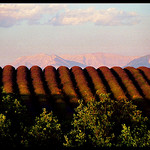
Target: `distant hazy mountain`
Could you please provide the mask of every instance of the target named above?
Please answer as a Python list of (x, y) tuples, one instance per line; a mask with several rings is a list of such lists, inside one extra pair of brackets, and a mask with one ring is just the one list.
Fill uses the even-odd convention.
[(57, 67), (61, 66), (65, 66), (69, 68), (76, 65), (83, 67), (85, 67), (87, 66), (83, 64), (78, 62), (67, 60), (64, 59), (56, 55), (49, 55), (51, 56), (44, 54), (36, 54), (38, 55), (26, 56), (20, 57), (10, 64), (17, 68), (19, 66), (24, 65), (28, 67), (29, 68), (33, 66), (33, 65), (37, 65), (42, 68), (47, 67), (45, 66), (51, 65), (57, 68)]
[(100, 67), (101, 66), (113, 67), (114, 66), (120, 66), (120, 67), (124, 66), (132, 60), (138, 57), (134, 56), (124, 56), (115, 54), (103, 53), (87, 53), (89, 54), (71, 55), (59, 55), (61, 56), (53, 55), (39, 54), (30, 56), (26, 56), (20, 57), (10, 64), (17, 68), (18, 66), (23, 65), (27, 66), (29, 68), (34, 65), (37, 65), (43, 68), (49, 65), (51, 65), (57, 68), (60, 66), (66, 66), (69, 68), (71, 68), (73, 66), (79, 66), (83, 68), (87, 66), (92, 66), (96, 68)]
[(90, 65), (96, 68), (100, 67), (101, 66), (113, 67), (114, 66), (119, 66), (121, 67), (125, 65), (132, 60), (139, 57), (135, 56), (124, 56), (115, 54), (107, 53), (86, 53), (88, 54), (72, 55), (60, 55), (60, 57), (61, 57), (68, 60), (79, 62), (88, 66), (90, 66)]
[(149, 67), (150, 69), (150, 55), (145, 55), (147, 56), (140, 57), (133, 60), (126, 65), (126, 66), (130, 66), (134, 67), (138, 68), (136, 67), (142, 66)]

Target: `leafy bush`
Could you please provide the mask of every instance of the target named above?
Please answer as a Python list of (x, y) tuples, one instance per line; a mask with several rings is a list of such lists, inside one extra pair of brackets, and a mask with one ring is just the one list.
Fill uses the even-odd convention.
[(79, 101), (79, 105), (76, 109), (76, 114), (74, 114), (73, 120), (72, 124), (73, 128), (68, 134), (63, 137), (65, 137), (65, 141), (64, 146), (69, 147), (84, 146), (91, 147), (89, 146), (96, 147), (100, 147), (123, 146), (149, 146), (150, 130), (148, 130), (148, 118), (142, 116), (142, 112), (139, 110), (137, 110), (137, 106), (132, 104), (132, 102), (127, 100), (123, 100), (117, 101), (110, 99), (109, 94), (100, 94), (101, 99), (100, 101), (96, 101), (93, 99), (86, 104), (88, 105), (83, 105), (83, 101)]
[[(75, 110), (77, 114), (74, 114), (72, 125), (73, 125), (73, 128), (68, 135), (65, 136), (66, 143), (63, 144), (66, 146), (70, 146), (72, 147), (77, 146), (81, 146), (89, 144), (96, 146), (96, 145), (111, 146), (111, 141), (110, 141), (114, 136), (110, 131), (112, 127), (112, 125), (109, 119), (112, 114), (112, 112), (111, 111), (107, 112), (109, 113), (107, 116), (105, 110), (106, 112), (109, 108), (111, 110), (112, 105), (113, 101), (112, 100), (108, 98), (108, 95), (104, 95), (106, 96), (103, 100), (103, 102), (99, 101), (100, 102), (97, 102), (93, 99), (86, 104), (88, 105), (84, 105), (82, 99), (80, 102), (79, 100), (79, 105)], [(100, 104), (103, 103), (103, 105)], [(106, 104), (107, 102), (107, 106)]]
[(35, 123), (28, 132), (27, 138), (26, 141), (25, 139), (23, 144), (24, 144), (28, 147), (47, 147), (51, 146), (52, 147), (56, 146), (60, 146), (61, 142), (62, 133), (61, 129), (61, 125), (58, 122), (58, 121), (57, 117), (54, 116), (52, 112), (48, 113), (47, 114), (46, 109), (43, 109), (43, 113), (40, 114), (40, 117), (36, 117), (35, 119)]
[(150, 146), (150, 130), (147, 130), (147, 129), (146, 125), (143, 124), (139, 127), (137, 126), (131, 129), (129, 125), (128, 128), (124, 123), (122, 126), (123, 129), (121, 131), (121, 135), (119, 137), (120, 142), (117, 143), (117, 146), (123, 146), (132, 147), (130, 146), (135, 147), (143, 147), (147, 146), (146, 147)]
[[(57, 117), (51, 112), (47, 112), (45, 108), (43, 108), (43, 112), (38, 116), (34, 118), (29, 116), (28, 115), (26, 107), (22, 105), (22, 101), (17, 99), (14, 95), (7, 94), (3, 91), (0, 96), (1, 100), (0, 109), (0, 146), (3, 147), (18, 147), (18, 146), (35, 148), (36, 147), (59, 147), (63, 148), (70, 147), (131, 147), (146, 147), (150, 146), (150, 123), (148, 118), (142, 115), (142, 111), (138, 110), (136, 105), (134, 105), (130, 100), (124, 99), (117, 101), (113, 100), (108, 96), (111, 94), (99, 94), (101, 100), (97, 101), (93, 98), (85, 105), (84, 101), (79, 99), (79, 106), (75, 110), (76, 113), (74, 114), (72, 122), (72, 130), (69, 125), (69, 121), (62, 120), (61, 125), (58, 121)], [(99, 93), (99, 91), (96, 92)]]
[(21, 100), (20, 102), (13, 94), (7, 94), (3, 91), (2, 90), (1, 96), (0, 113), (0, 131), (1, 143), (0, 143), (3, 147), (4, 145), (6, 146), (15, 147), (15, 146), (20, 144), (20, 142), (23, 131), (24, 126), (28, 124), (27, 119), (30, 123), (30, 121), (27, 116), (27, 111), (26, 107), (21, 104)]
[(0, 115), (0, 146), (3, 147), (34, 147), (39, 146), (43, 147), (50, 146), (56, 146), (62, 145), (61, 139), (62, 135), (61, 126), (58, 122), (57, 117), (54, 116), (52, 112), (48, 113), (44, 107), (43, 112), (43, 114), (42, 112), (38, 118), (37, 116), (33, 122), (34, 118), (28, 115), (27, 109), (26, 106), (22, 105), (20, 100), (17, 99), (15, 95), (11, 94), (7, 94), (3, 91), (1, 94)]
[(11, 124), (10, 120), (7, 120), (5, 115), (4, 114), (0, 114), (0, 146), (6, 146), (8, 143), (9, 142), (11, 141), (10, 133), (9, 129), (11, 125)]

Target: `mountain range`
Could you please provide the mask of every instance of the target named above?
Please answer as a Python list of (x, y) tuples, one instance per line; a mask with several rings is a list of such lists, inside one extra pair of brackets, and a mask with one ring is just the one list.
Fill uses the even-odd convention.
[(63, 59), (63, 58), (56, 55), (48, 55), (41, 53), (42, 54), (38, 54), (30, 56), (25, 56), (17, 58), (13, 63), (12, 61), (11, 65), (15, 66), (13, 67), (19, 67), (17, 66), (23, 65), (27, 66), (29, 68), (33, 66), (33, 65), (37, 65), (42, 68), (47, 67), (45, 66), (51, 65), (57, 68), (60, 66), (66, 66), (70, 68), (71, 67), (75, 65), (83, 67), (83, 68), (87, 66), (83, 64), (78, 62), (67, 60)]
[(150, 68), (150, 55), (145, 55), (147, 56), (143, 56), (135, 59), (128, 63), (127, 66), (132, 66), (136, 68), (140, 66), (145, 66)]
[(73, 55), (69, 54), (59, 55), (49, 55), (42, 53), (40, 54), (38, 54), (30, 56), (23, 56), (18, 58), (13, 62), (9, 64), (12, 65), (16, 68), (19, 66), (24, 65), (30, 68), (34, 65), (38, 65), (39, 67), (44, 68), (49, 65), (51, 65), (57, 68), (60, 66), (65, 66), (69, 68), (70, 68), (73, 66), (79, 66), (83, 68), (87, 66), (92, 66), (96, 68), (97, 68), (101, 66), (106, 66), (110, 68), (110, 67), (117, 66), (123, 67), (128, 66), (138, 67), (139, 66), (145, 66), (150, 67), (150, 55), (147, 55), (143, 57), (135, 56), (124, 56), (116, 54), (104, 53), (92, 53)]

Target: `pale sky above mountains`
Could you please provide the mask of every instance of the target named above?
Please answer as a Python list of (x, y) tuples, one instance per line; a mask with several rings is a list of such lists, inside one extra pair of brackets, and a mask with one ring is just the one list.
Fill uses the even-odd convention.
[(37, 3), (21, 4), (1, 3), (0, 6), (0, 63), (7, 64), (12, 61), (19, 57), (24, 56), (32, 55), (40, 53), (45, 53), (49, 55), (54, 54), (60, 55), (61, 54), (77, 54), (101, 52), (112, 53), (121, 55), (134, 56), (142, 56), (150, 54), (150, 3), (120, 3), (116, 4), (110, 3), (107, 4), (103, 3), (84, 3), (80, 4), (74, 3), (62, 3), (58, 4), (52, 3), (47, 3), (35, 4)]

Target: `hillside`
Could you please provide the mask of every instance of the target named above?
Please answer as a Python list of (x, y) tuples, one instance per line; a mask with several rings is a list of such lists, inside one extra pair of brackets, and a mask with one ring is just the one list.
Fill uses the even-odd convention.
[(69, 68), (75, 65), (82, 66), (80, 67), (85, 67), (87, 66), (83, 64), (78, 62), (67, 60), (64, 59), (56, 55), (51, 55), (51, 56), (41, 53), (42, 54), (38, 54), (30, 56), (24, 56), (20, 57), (10, 64), (17, 68), (18, 67), (21, 65), (24, 65), (28, 67), (29, 68), (30, 68), (35, 65), (37, 65), (42, 68), (46, 67), (48, 65), (52, 65), (56, 67), (56, 68), (62, 65), (69, 67)]
[(147, 56), (143, 56), (135, 59), (128, 63), (127, 66), (139, 67), (140, 66), (150, 67), (150, 55), (145, 55)]
[(45, 107), (48, 109), (56, 111), (63, 115), (66, 111), (70, 113), (74, 110), (72, 109), (77, 106), (78, 99), (82, 99), (86, 102), (91, 100), (91, 98), (96, 96), (97, 99), (99, 99), (98, 95), (101, 93), (111, 93), (111, 97), (116, 100), (119, 100), (123, 98), (132, 100), (136, 103), (141, 105), (146, 112), (150, 112), (150, 107), (149, 103), (150, 99), (150, 68), (145, 67), (141, 67), (137, 68), (129, 67), (124, 68), (116, 67), (109, 68), (104, 66), (96, 69), (93, 67), (85, 67), (83, 70), (81, 67), (75, 66), (69, 69), (68, 67), (62, 66), (58, 67), (58, 69), (52, 66), (46, 66), (43, 70), (38, 66), (33, 66), (29, 69), (24, 66), (19, 66), (16, 70), (12, 65), (7, 65), (0, 71), (1, 85), (7, 93), (16, 93), (21, 98), (31, 111), (38, 111)]
[(79, 66), (83, 68), (87, 66), (92, 66), (96, 68), (97, 68), (100, 66), (106, 66), (110, 67), (117, 66), (124, 66), (132, 60), (138, 57), (134, 56), (123, 56), (115, 54), (103, 53), (87, 53), (89, 54), (71, 55), (67, 55), (69, 54), (63, 55), (59, 55), (61, 56), (55, 55), (37, 54), (36, 55), (28, 56), (24, 56), (17, 59), (13, 62), (9, 64), (12, 65), (17, 68), (19, 66), (24, 65), (28, 67), (29, 68), (33, 66), (33, 65), (37, 65), (42, 68), (46, 67), (47, 65), (51, 65), (57, 68), (62, 65), (67, 67), (70, 68), (74, 66)]
[(100, 66), (105, 66), (109, 67), (118, 66), (122, 67), (124, 66), (132, 60), (139, 57), (135, 56), (124, 56), (116, 54), (106, 53), (102, 53), (98, 52), (100, 53), (91, 53), (76, 55), (60, 55), (60, 57), (61, 57), (68, 60), (79, 62), (83, 64), (86, 64), (86, 66), (92, 66), (96, 68), (98, 68)]

